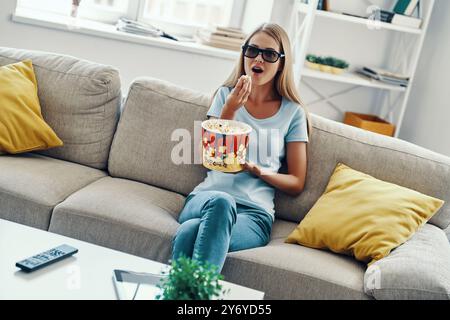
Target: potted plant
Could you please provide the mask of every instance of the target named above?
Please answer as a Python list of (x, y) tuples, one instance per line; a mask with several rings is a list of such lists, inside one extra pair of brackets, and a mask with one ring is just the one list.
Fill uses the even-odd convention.
[(312, 69), (335, 74), (340, 74), (346, 70), (350, 66), (346, 61), (329, 56), (325, 57), (317, 56), (310, 54), (308, 54), (306, 58), (306, 65)]
[(349, 67), (349, 65), (346, 61), (339, 59), (334, 58), (333, 63), (330, 67), (332, 73), (336, 74), (340, 74)]
[(223, 290), (220, 280), (223, 280), (223, 276), (217, 272), (217, 266), (198, 260), (182, 256), (176, 260), (172, 261), (170, 269), (166, 277), (163, 278), (158, 286), (162, 292), (156, 296), (156, 300), (208, 300), (220, 298), (227, 294), (229, 290)]

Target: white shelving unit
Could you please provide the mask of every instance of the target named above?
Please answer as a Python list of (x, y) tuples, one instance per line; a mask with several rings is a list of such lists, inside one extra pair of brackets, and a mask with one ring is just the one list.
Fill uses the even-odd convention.
[[(379, 90), (379, 116), (384, 119), (396, 125), (395, 137), (398, 137), (410, 94), (428, 26), (435, 0), (420, 0), (422, 24), (420, 29), (411, 28), (349, 15), (327, 11), (317, 10), (318, 0), (309, 0), (308, 4), (303, 3), (299, 0), (296, 0), (293, 13), (293, 47), (295, 58), (294, 68), (296, 75), (297, 87), (302, 83), (317, 95), (319, 99), (305, 103), (308, 108), (316, 104), (325, 102), (340, 113), (344, 114), (345, 110), (332, 101), (337, 97), (363, 87)], [(396, 45), (393, 51), (385, 54), (389, 56), (388, 65), (384, 69), (404, 74), (408, 74), (410, 78), (408, 87), (400, 87), (373, 80), (353, 72), (347, 72), (340, 75), (336, 75), (310, 69), (305, 66), (305, 60), (311, 39), (314, 26), (320, 23), (322, 19), (330, 19), (339, 23), (347, 23), (366, 26), (370, 35), (370, 30), (386, 30), (393, 33)], [(331, 95), (325, 96), (308, 82), (308, 79), (317, 79), (335, 82), (350, 86)], [(349, 35), (341, 35), (344, 37)]]

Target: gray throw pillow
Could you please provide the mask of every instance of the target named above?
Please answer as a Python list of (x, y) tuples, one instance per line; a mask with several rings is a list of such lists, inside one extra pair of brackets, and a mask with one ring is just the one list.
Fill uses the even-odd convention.
[(390, 255), (370, 265), (365, 274), (364, 279), (364, 289), (365, 293), (372, 296), (376, 299), (389, 300), (404, 300), (408, 299), (421, 300), (450, 300), (450, 245), (445, 233), (439, 228), (429, 224), (426, 224), (417, 231), (411, 239), (391, 252)]

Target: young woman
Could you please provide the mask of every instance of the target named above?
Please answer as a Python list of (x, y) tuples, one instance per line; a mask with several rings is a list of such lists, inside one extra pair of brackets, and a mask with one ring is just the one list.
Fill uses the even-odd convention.
[[(274, 215), (274, 201), (275, 188), (291, 195), (298, 195), (304, 188), (307, 164), (306, 144), (308, 140), (307, 115), (301, 106), (300, 100), (294, 84), (291, 51), (289, 39), (285, 31), (279, 25), (266, 23), (257, 28), (245, 41), (235, 70), (223, 85), (217, 90), (207, 115), (211, 117), (236, 120), (249, 124), (253, 129), (249, 139), (248, 155), (249, 161), (245, 163), (243, 172), (233, 174), (216, 171), (209, 171), (205, 180), (189, 194), (179, 218), (180, 226), (173, 241), (173, 260), (183, 255), (206, 261), (217, 266), (220, 272), (228, 252), (263, 246), (269, 242)], [(288, 174), (278, 173), (283, 159), (287, 162)]]

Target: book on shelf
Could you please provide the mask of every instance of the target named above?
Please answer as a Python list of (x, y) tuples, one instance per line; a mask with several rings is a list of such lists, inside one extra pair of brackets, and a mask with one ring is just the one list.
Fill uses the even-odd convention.
[(209, 32), (205, 30), (201, 30), (199, 31), (198, 32), (198, 36), (207, 41), (214, 41), (225, 42), (230, 44), (234, 44), (241, 45), (245, 42), (245, 38), (236, 38), (225, 35), (218, 33), (213, 32)]
[(419, 0), (397, 0), (393, 10), (394, 12), (395, 13), (403, 15), (411, 16), (414, 12), (419, 3)]
[(399, 14), (395, 14), (392, 19), (391, 23), (395, 25), (403, 26), (413, 28), (419, 29), (421, 27), (422, 21), (421, 19), (409, 16)]
[(385, 70), (380, 68), (374, 67), (370, 67), (364, 66), (363, 69), (368, 70), (366, 71), (382, 75), (383, 76), (394, 78), (401, 80), (409, 80), (410, 77), (407, 75), (393, 72)]
[(422, 21), (421, 19), (409, 16), (407, 16), (384, 10), (380, 10), (380, 21), (385, 22), (400, 26), (402, 26), (419, 29), (421, 27)]
[(120, 18), (116, 25), (116, 30), (142, 36), (161, 37), (167, 38), (172, 40), (179, 41), (175, 36), (170, 35), (154, 26), (150, 24), (140, 22), (124, 18)]
[(135, 21), (123, 18), (119, 19), (116, 25), (116, 30), (139, 35), (158, 37), (160, 36), (161, 32), (159, 29), (150, 25), (145, 24)]
[(393, 18), (395, 14), (394, 12), (383, 10), (379, 10), (380, 18), (380, 19), (382, 22), (391, 23)]
[(380, 81), (389, 84), (398, 86), (407, 87), (409, 83), (409, 76), (391, 72), (383, 69), (372, 67), (363, 67), (356, 70), (357, 73), (363, 75), (372, 79)]
[(214, 40), (215, 41), (204, 40), (203, 38), (199, 37), (198, 36), (197, 40), (199, 43), (210, 46), (226, 49), (235, 51), (239, 51), (241, 50), (241, 46), (239, 45), (231, 44), (227, 42)]
[(417, 11), (416, 9), (417, 16), (418, 18), (422, 18), (422, 14), (421, 3), (420, 0), (417, 5)]
[(364, 19), (367, 19), (368, 17), (360, 15), (347, 12), (343, 12), (340, 14), (348, 16), (353, 17)]
[(213, 32), (229, 37), (240, 38), (245, 39), (246, 34), (242, 32), (242, 30), (237, 28), (217, 26), (209, 29), (212, 33)]
[[(328, 11), (329, 9), (329, 4), (328, 0), (320, 0), (318, 1), (317, 10), (321, 10)], [(302, 3), (307, 4), (309, 4), (309, 0), (302, 0)]]
[(240, 33), (230, 33), (218, 30), (210, 32), (212, 31), (200, 30), (203, 32), (209, 32), (213, 35), (215, 35), (228, 38), (230, 39), (234, 39), (245, 40), (245, 35)]
[(318, 3), (317, 9), (319, 10), (323, 10), (324, 4), (324, 0), (319, 0)]
[(245, 41), (246, 35), (239, 29), (227, 27), (216, 27), (203, 29), (198, 30), (195, 36), (198, 42), (203, 44), (226, 49), (237, 51), (241, 50), (241, 47)]

